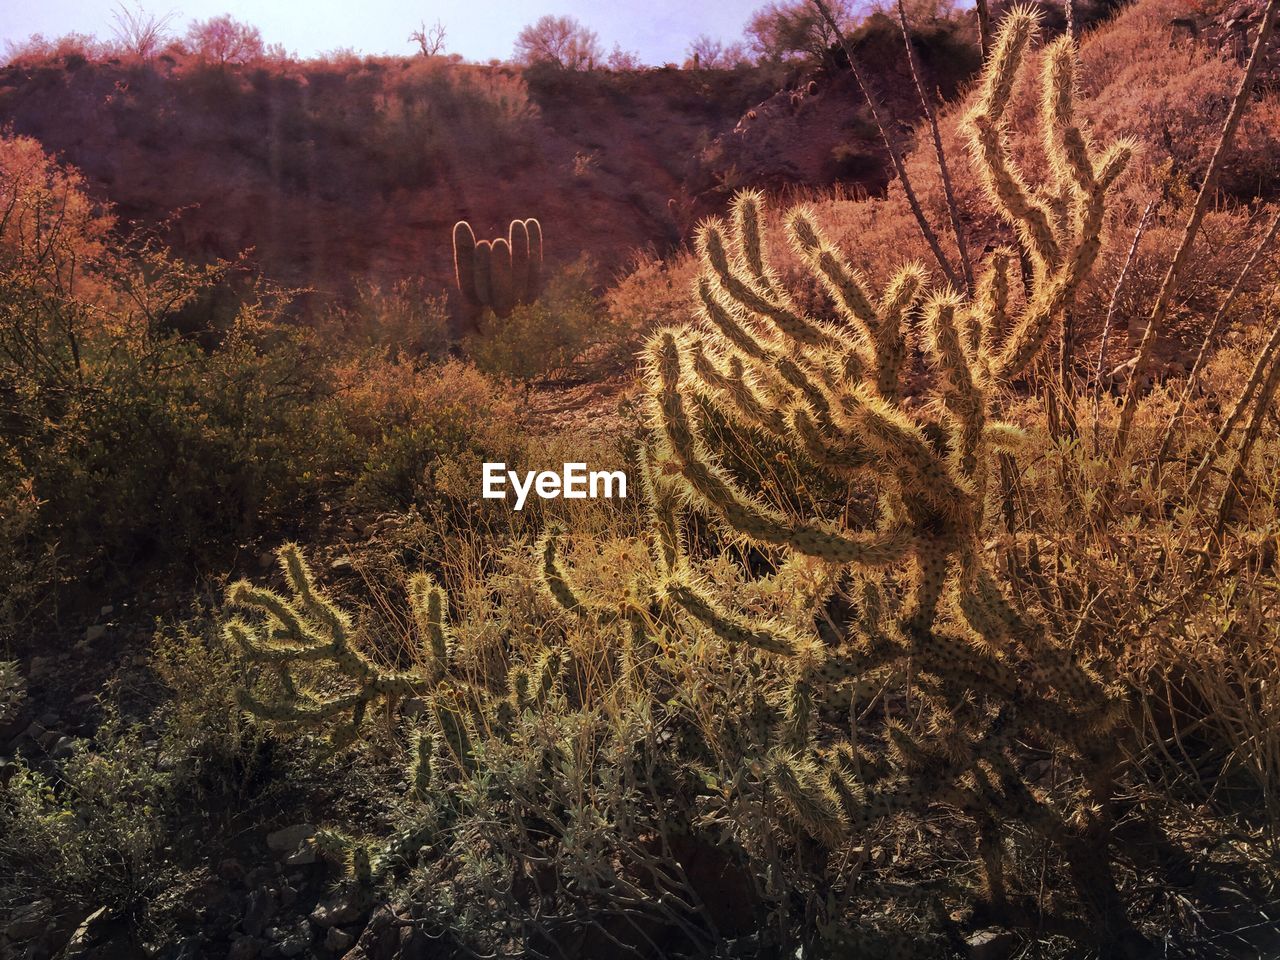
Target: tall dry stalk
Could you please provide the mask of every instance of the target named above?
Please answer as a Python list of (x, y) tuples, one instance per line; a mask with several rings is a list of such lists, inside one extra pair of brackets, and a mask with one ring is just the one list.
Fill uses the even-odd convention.
[(1149, 317), (1130, 376), (1115, 440), (1113, 455), (1118, 459), (1125, 449), (1138, 403), (1139, 387), (1150, 363), (1155, 341), (1165, 326), (1169, 305), (1216, 186), (1223, 163), (1244, 112), (1255, 83), (1263, 55), (1273, 31), (1280, 0), (1268, 0), (1249, 61), (1234, 97), (1198, 196)]
[(1240, 436), (1235, 453), (1233, 464), (1217, 506), (1215, 529), (1220, 531), (1233, 505), (1243, 479), (1247, 461), (1260, 434), (1263, 422), (1268, 413), (1280, 382), (1280, 324), (1276, 324), (1262, 358), (1255, 369), (1251, 384), (1257, 377), (1256, 395), (1251, 416)]
[(937, 263), (949, 282), (957, 288), (963, 284), (942, 249), (940, 243), (920, 204), (906, 169), (902, 153), (885, 120), (885, 112), (871, 85), (867, 81), (852, 46), (824, 0), (810, 0), (834, 34), (849, 62), (851, 71), (867, 103), (874, 122), (890, 156), (891, 164), (901, 184), (913, 215)]
[(974, 281), (964, 228), (960, 216), (950, 173), (936, 115), (924, 86), (912, 42), (903, 0), (898, 0), (897, 7), (899, 22), (906, 50), (908, 64), (921, 105), (930, 129), (937, 164), (967, 292), (972, 295), (974, 291)]
[(1127, 279), (1151, 215), (1159, 204), (1159, 197), (1149, 202), (1141, 217), (1121, 270), (1113, 288), (1104, 320), (1094, 378), (1094, 402), (1095, 412), (1100, 398), (1101, 386), (1106, 367), (1106, 360), (1108, 347), (1119, 296)]
[(1280, 213), (1278, 213), (1246, 262), (1226, 296), (1215, 313), (1203, 336), (1200, 347), (1175, 410), (1168, 423), (1155, 462), (1155, 469), (1168, 458), (1175, 434), (1191, 397), (1195, 391), (1210, 345), (1216, 337), (1227, 314), (1262, 255), (1280, 231)]
[[(1263, 411), (1270, 398), (1265, 392), (1272, 378), (1272, 362), (1280, 348), (1280, 324), (1278, 324), (1258, 358), (1252, 372), (1231, 412), (1222, 423), (1214, 440), (1202, 459), (1188, 488), (1188, 497), (1193, 503), (1198, 501), (1203, 487), (1214, 465), (1222, 455), (1230, 438), (1243, 419), (1256, 395), (1262, 390), (1263, 396), (1258, 406)], [(1254, 415), (1245, 436), (1260, 422), (1260, 415)], [(1243, 447), (1243, 452), (1247, 457), (1248, 447)]]

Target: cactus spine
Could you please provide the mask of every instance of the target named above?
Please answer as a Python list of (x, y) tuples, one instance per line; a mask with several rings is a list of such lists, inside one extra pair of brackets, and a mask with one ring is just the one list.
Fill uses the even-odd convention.
[[(986, 194), (1031, 254), (1033, 270), (1016, 315), (1010, 303), (1011, 250), (993, 251), (972, 299), (930, 283), (923, 266), (908, 263), (878, 292), (823, 234), (811, 212), (794, 208), (782, 228), (800, 259), (831, 296), (835, 317), (811, 317), (785, 290), (764, 256), (764, 199), (751, 191), (737, 196), (729, 220), (704, 222), (695, 240), (703, 270), (695, 289), (699, 326), (658, 331), (647, 345), (645, 370), (653, 460), (643, 459), (642, 484), (652, 511), (662, 617), (684, 616), (740, 650), (783, 660), (791, 676), (774, 713), (773, 746), (754, 763), (802, 831), (830, 845), (877, 818), (942, 802), (971, 813), (988, 834), (996, 822), (1015, 821), (1043, 832), (1070, 860), (1084, 901), (1098, 905), (1108, 928), (1128, 932), (1109, 871), (1088, 856), (1084, 835), (1098, 823), (1086, 805), (1064, 818), (1033, 792), (1004, 754), (1022, 733), (1059, 744), (1098, 783), (1105, 783), (1102, 737), (1124, 711), (1120, 696), (1007, 599), (983, 558), (983, 505), (996, 452), (1017, 447), (1017, 429), (992, 418), (1001, 383), (1019, 375), (1035, 359), (1097, 257), (1108, 192), (1131, 158), (1127, 141), (1096, 152), (1074, 117), (1074, 45), (1059, 40), (1046, 52), (1040, 120), (1052, 167), (1049, 186), (1033, 191), (1009, 157), (1004, 123), (1012, 89), (1037, 25), (1034, 14), (1019, 8), (1008, 14), (967, 125)], [(775, 622), (758, 622), (717, 605), (700, 581), (670, 513), (690, 505), (718, 519), (733, 536), (818, 561), (839, 573), (889, 585), (891, 608), (876, 589), (872, 608), (845, 617), (842, 639), (832, 643)], [(866, 679), (912, 675), (926, 709), (919, 726), (884, 726), (881, 760), (848, 764), (832, 761), (832, 743), (816, 741), (810, 710)], [(807, 511), (769, 496), (762, 464), (775, 459), (798, 465), (803, 485), (835, 490), (854, 482), (877, 501), (862, 526), (825, 516), (817, 499)], [(932, 404), (908, 406), (904, 397), (909, 323), (915, 318), (930, 370)], [(608, 605), (580, 597), (557, 566), (551, 591), (579, 615)], [(984, 845), (989, 889), (1001, 890), (999, 859)], [(860, 751), (836, 736), (835, 753), (857, 759)]]
[[(493, 686), (457, 665), (461, 644), (448, 620), (446, 591), (427, 573), (415, 574), (407, 583), (408, 600), (418, 642), (415, 670), (386, 670), (364, 653), (360, 627), (321, 590), (296, 544), (286, 544), (277, 553), (290, 593), (290, 597), (241, 581), (229, 587), (227, 605), (246, 614), (231, 617), (223, 627), (226, 638), (240, 649), (246, 663), (268, 674), (240, 688), (241, 707), (258, 719), (286, 729), (326, 731), (335, 749), (354, 741), (376, 705), (388, 719), (395, 716), (398, 706), (409, 698), (420, 698), (430, 725), (413, 730), (408, 773), (413, 792), (420, 797), (441, 783), (447, 766), (455, 775), (469, 775), (475, 769), (473, 743), (478, 730), (505, 736), (518, 713), (542, 705), (556, 686), (564, 661), (556, 647), (537, 651), (527, 664), (513, 664), (507, 682)], [(530, 691), (530, 671), (538, 688)]]
[(474, 232), (467, 221), (460, 221), (453, 227), (453, 246), (456, 283), (467, 304), (474, 309), (490, 308), (497, 317), (508, 317), (516, 305), (532, 303), (540, 293), (543, 240), (541, 225), (535, 218), (511, 221), (506, 238), (476, 241)]

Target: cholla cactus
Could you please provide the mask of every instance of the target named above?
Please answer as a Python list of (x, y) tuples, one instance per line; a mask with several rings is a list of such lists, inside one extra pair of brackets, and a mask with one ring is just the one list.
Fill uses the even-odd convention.
[[(256, 717), (283, 728), (327, 731), (335, 747), (356, 739), (372, 705), (382, 707), (387, 717), (395, 716), (399, 704), (412, 696), (423, 700), (433, 728), (414, 732), (409, 771), (414, 793), (424, 795), (441, 774), (441, 759), (451, 759), (454, 772), (469, 773), (473, 770), (472, 741), (477, 726), (501, 734), (523, 710), (539, 706), (546, 698), (502, 689), (493, 692), (483, 685), (484, 678), (464, 676), (453, 667), (458, 643), (446, 615), (447, 599), (443, 590), (428, 574), (417, 574), (408, 581), (408, 598), (419, 645), (416, 670), (394, 672), (378, 666), (363, 653), (354, 621), (319, 589), (297, 545), (287, 544), (277, 552), (292, 597), (240, 581), (229, 588), (228, 605), (252, 613), (253, 618), (233, 617), (224, 625), (225, 636), (241, 650), (247, 662), (268, 669), (277, 678), (266, 696), (256, 695), (248, 684), (239, 693), (243, 708)], [(555, 685), (558, 649), (542, 650), (535, 667), (542, 688)]]
[[(241, 648), (247, 660), (274, 670), (280, 683), (277, 697), (260, 701), (247, 688), (240, 692), (242, 706), (257, 717), (287, 726), (316, 727), (337, 723), (333, 737), (339, 744), (355, 737), (370, 704), (381, 700), (390, 709), (397, 700), (415, 695), (431, 682), (426, 674), (383, 671), (354, 646), (352, 619), (317, 588), (311, 571), (296, 545), (286, 544), (277, 553), (292, 595), (292, 600), (243, 580), (232, 585), (228, 593), (228, 605), (258, 613), (261, 622), (255, 625), (240, 617), (232, 618), (223, 628), (227, 637)], [(332, 696), (301, 687), (294, 670), (305, 665), (318, 666), (347, 680), (355, 690)], [(421, 583), (410, 596), (422, 608), (418, 618), (425, 621), (433, 608), (438, 617), (441, 605), (424, 603), (435, 591)]]
[[(988, 367), (997, 380), (1016, 376), (1039, 353), (1054, 325), (1090, 271), (1100, 250), (1107, 192), (1124, 171), (1135, 149), (1132, 141), (1122, 139), (1100, 152), (1093, 149), (1075, 117), (1076, 46), (1068, 35), (1049, 45), (1044, 54), (1041, 105), (1041, 130), (1051, 178), (1048, 185), (1033, 191), (1009, 158), (1004, 119), (1018, 71), (1038, 27), (1035, 14), (1019, 8), (1008, 15), (984, 73), (976, 105), (966, 119), (973, 157), (997, 212), (1017, 230), (1020, 242), (1031, 258), (1033, 280), (1025, 308), (1014, 323), (1014, 330), (999, 350), (989, 350)], [(1007, 286), (1007, 260), (992, 263), (997, 283)], [(992, 323), (991, 303), (978, 303), (978, 320)]]
[(456, 283), (468, 304), (477, 309), (488, 307), (499, 317), (507, 317), (516, 305), (532, 303), (538, 296), (541, 282), (542, 248), (542, 229), (538, 219), (511, 220), (507, 237), (477, 242), (471, 226), (465, 221), (460, 221), (453, 227), (453, 246)]
[[(661, 618), (680, 611), (731, 644), (784, 659), (791, 678), (778, 697), (766, 751), (753, 761), (801, 830), (820, 842), (834, 844), (886, 814), (918, 811), (940, 801), (970, 813), (979, 824), (990, 891), (1002, 890), (997, 820), (1020, 821), (1048, 837), (1063, 849), (1083, 898), (1115, 937), (1129, 934), (1105, 861), (1093, 846), (1097, 821), (1086, 807), (1060, 812), (1026, 784), (1006, 753), (1014, 738), (1028, 734), (1060, 744), (1101, 792), (1108, 788), (1101, 737), (1123, 713), (1123, 699), (1007, 599), (983, 558), (983, 512), (991, 463), (998, 452), (1017, 450), (1020, 432), (993, 417), (1000, 383), (1020, 374), (1035, 359), (1096, 258), (1108, 191), (1131, 157), (1127, 143), (1096, 153), (1074, 118), (1074, 46), (1064, 38), (1044, 54), (1042, 125), (1053, 177), (1045, 191), (1031, 191), (1008, 157), (1003, 116), (1037, 21), (1031, 12), (1009, 13), (969, 121), (975, 158), (992, 204), (1017, 229), (1034, 267), (1019, 311), (1011, 309), (1012, 250), (995, 250), (972, 300), (930, 283), (921, 265), (905, 265), (880, 292), (852, 267), (804, 208), (786, 215), (784, 231), (800, 259), (829, 292), (837, 313), (833, 320), (810, 316), (789, 296), (765, 258), (763, 198), (749, 191), (736, 197), (730, 222), (708, 221), (697, 235), (699, 326), (658, 332), (648, 346), (646, 375), (655, 459), (641, 470), (652, 519)], [(841, 642), (832, 644), (794, 626), (742, 617), (712, 600), (682, 542), (680, 512), (689, 505), (709, 513), (740, 538), (826, 564), (835, 575), (883, 582), (897, 614), (879, 610), (880, 600), (846, 618)], [(859, 750), (829, 731), (817, 738), (809, 718), (816, 705), (847, 700), (850, 684), (911, 676), (926, 710), (918, 725), (884, 727), (879, 757), (861, 763)], [(807, 490), (861, 489), (875, 503), (859, 526), (823, 512), (821, 497), (769, 497), (761, 475), (765, 459), (789, 463)], [(909, 404), (903, 386), (915, 326), (931, 369), (930, 404)], [(548, 545), (548, 584), (564, 605), (578, 613), (607, 616), (609, 604), (583, 598), (569, 586)], [(621, 609), (629, 617), (642, 607), (634, 590)]]

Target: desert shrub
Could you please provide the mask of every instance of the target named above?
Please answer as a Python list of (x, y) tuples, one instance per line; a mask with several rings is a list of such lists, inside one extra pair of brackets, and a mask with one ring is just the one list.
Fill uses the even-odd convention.
[(428, 292), (425, 281), (419, 278), (402, 280), (386, 285), (367, 280), (358, 282), (350, 298), (332, 308), (323, 321), (322, 331), (340, 339), (343, 345), (361, 349), (378, 349), (390, 360), (403, 353), (419, 358), (444, 359), (449, 346), (447, 309), (444, 297)]
[(523, 65), (548, 64), (567, 70), (592, 70), (606, 58), (595, 33), (570, 16), (543, 15), (536, 22), (523, 27), (517, 36), (514, 53), (515, 60)]
[(523, 77), (515, 70), (452, 63), (443, 58), (417, 58), (403, 62), (387, 79), (388, 95), (377, 98), (374, 144), (389, 185), (415, 185), (434, 182), (441, 171), (451, 165), (475, 162), (475, 157), (487, 157), (506, 169), (530, 158), (529, 123), (537, 114)]
[[(516, 418), (505, 392), (461, 364), (429, 365), (446, 350), (444, 306), (416, 284), (360, 288), (352, 305), (335, 311), (313, 330), (287, 321), (288, 294), (260, 282), (240, 283), (240, 293), (213, 296), (228, 283), (228, 264), (190, 267), (151, 241), (114, 237), (109, 216), (89, 203), (77, 175), (53, 164), (31, 140), (0, 142), (0, 191), (19, 200), (0, 237), (0, 411), (0, 470), (5, 480), (5, 537), (0, 564), (7, 621), (30, 613), (60, 563), (68, 574), (103, 573), (181, 556), (199, 562), (230, 543), (299, 522), (323, 496), (386, 509), (440, 496), (431, 479), (432, 466), (485, 448), (507, 449)], [(56, 233), (37, 235), (36, 216), (61, 225)]]
[(7, 899), (28, 895), (33, 889), (54, 900), (54, 916), (64, 920), (106, 903), (136, 922), (144, 917), (151, 899), (175, 882), (176, 874), (164, 853), (171, 836), (166, 821), (171, 778), (159, 771), (155, 751), (144, 744), (138, 732), (109, 722), (100, 733), (101, 752), (81, 741), (53, 777), (21, 762), (0, 793), (0, 803), (6, 826), (0, 837), (0, 887)]
[[(1243, 429), (1231, 432), (1231, 442), (1215, 453), (1215, 439), (1242, 394), (1270, 332), (1263, 323), (1233, 336), (1208, 365), (1168, 452), (1160, 449), (1185, 380), (1175, 377), (1143, 399), (1134, 421), (1132, 446), (1122, 461), (1112, 459), (1108, 445), (1116, 424), (1118, 404), (1104, 399), (1097, 422), (1084, 437), (1054, 443), (1046, 433), (1037, 433), (1003, 539), (1004, 563), (1022, 578), (1024, 593), (1056, 631), (1116, 669), (1131, 685), (1141, 708), (1132, 745), (1136, 766), (1151, 778), (1146, 787), (1165, 796), (1180, 796), (1239, 826), (1241, 846), (1272, 857), (1278, 828), (1277, 725), (1275, 634), (1278, 490), (1275, 483), (1280, 455), (1275, 429), (1261, 431), (1237, 474)], [(1249, 417), (1273, 418), (1278, 408), (1274, 396), (1249, 411)], [(1037, 416), (1028, 403), (1018, 416), (1029, 422)], [(1211, 468), (1199, 485), (1195, 479), (1203, 464)], [(1082, 424), (1091, 415), (1084, 403), (1078, 411)], [(1274, 303), (1262, 316), (1274, 317)]]
[(38, 612), (45, 588), (57, 579), (57, 547), (41, 535), (41, 503), (36, 497), (34, 479), (19, 472), (14, 464), (0, 465), (0, 486), (5, 492), (0, 495), (0, 643), (6, 643)]
[[(1206, 168), (1243, 68), (1235, 61), (1205, 44), (1176, 44), (1171, 35), (1169, 21), (1186, 14), (1186, 5), (1176, 0), (1157, 0), (1128, 7), (1109, 25), (1099, 30), (1088, 46), (1081, 81), (1091, 117), (1100, 133), (1131, 135), (1146, 145), (1146, 168), (1156, 171), (1166, 159), (1171, 160), (1175, 171), (1195, 178)], [(1219, 182), (1223, 191), (1241, 198), (1254, 196), (1277, 178), (1277, 120), (1280, 116), (1280, 92), (1272, 88), (1259, 92), (1243, 119)]]
[[(482, 459), (513, 460), (519, 446), (517, 430), (518, 416), (510, 393), (474, 367), (455, 361), (422, 370), (405, 360), (390, 364), (357, 364), (340, 372), (350, 389), (342, 390), (338, 416), (363, 453), (351, 488), (356, 501), (378, 510), (404, 509), (444, 498), (465, 502), (477, 494)], [(458, 489), (455, 474), (460, 470), (474, 475), (464, 489)]]
[(224, 14), (201, 21), (192, 21), (186, 35), (187, 43), (195, 56), (219, 66), (231, 64), (248, 64), (263, 58), (265, 50), (260, 31), (255, 27)]
[(26, 702), (26, 685), (16, 661), (0, 661), (0, 724), (8, 725), (14, 722), (19, 716)]
[[(837, 42), (835, 33), (825, 19), (812, 4), (794, 2), (771, 2), (755, 10), (746, 26), (745, 33), (754, 53), (762, 60), (804, 59), (815, 65), (828, 63)], [(828, 5), (843, 33), (850, 33), (859, 23), (855, 5), (845, 0), (840, 0)]]
[(238, 665), (224, 646), (212, 619), (198, 612), (193, 618), (157, 629), (152, 645), (151, 667), (169, 694), (148, 722), (160, 730), (159, 752), (172, 769), (176, 782), (194, 792), (242, 795), (248, 783), (262, 771), (264, 733), (244, 714), (234, 693), (239, 677)]
[(108, 52), (108, 48), (91, 35), (70, 33), (56, 38), (49, 38), (36, 34), (22, 41), (7, 41), (4, 52), (5, 64), (29, 66), (61, 59), (70, 68), (82, 65), (89, 61), (101, 58)]
[(621, 277), (605, 291), (604, 303), (609, 325), (615, 332), (615, 357), (618, 362), (630, 363), (646, 337), (660, 326), (691, 315), (689, 295), (697, 271), (695, 259), (687, 255), (664, 259), (648, 255), (637, 256)]
[[(69, 389), (58, 402), (56, 428), (47, 422), (12, 442), (18, 458), (31, 473), (47, 531), (68, 553), (82, 560), (108, 556), (116, 563), (132, 557), (201, 550), (229, 535), (252, 533), (261, 517), (277, 515), (295, 506), (305, 494), (307, 473), (315, 475), (319, 438), (308, 435), (306, 401), (323, 395), (325, 388), (300, 352), (278, 345), (263, 353), (250, 337), (236, 338), (208, 356), (192, 344), (171, 340), (148, 344), (146, 357), (116, 352), (104, 363), (97, 349), (110, 350), (109, 344), (84, 340), (82, 357), (92, 379)], [(22, 416), (35, 419), (34, 401), (22, 408)]]
[(517, 305), (507, 318), (498, 318), (488, 310), (482, 315), (478, 332), (465, 341), (464, 349), (480, 369), (495, 375), (525, 382), (553, 376), (565, 376), (593, 347), (611, 342), (611, 331), (601, 321), (601, 310), (590, 280), (594, 267), (585, 257), (554, 272), (546, 281), (541, 294), (533, 303)]

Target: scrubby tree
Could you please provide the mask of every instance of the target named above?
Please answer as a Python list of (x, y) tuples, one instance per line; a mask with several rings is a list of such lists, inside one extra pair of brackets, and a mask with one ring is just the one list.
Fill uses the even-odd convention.
[(132, 7), (119, 3), (112, 16), (113, 27), (112, 31), (114, 42), (120, 52), (147, 61), (153, 58), (159, 50), (167, 44), (171, 38), (168, 28), (173, 14), (157, 15), (146, 10), (139, 4)]
[(695, 38), (688, 48), (684, 67), (695, 69), (729, 69), (748, 58), (742, 45), (737, 43), (726, 45), (721, 41), (702, 34)]
[[(756, 11), (748, 22), (745, 32), (753, 51), (763, 61), (779, 61), (800, 59), (821, 62), (827, 58), (831, 49), (837, 42), (835, 32), (809, 0), (774, 0)], [(843, 32), (856, 25), (858, 18), (854, 0), (831, 0), (828, 5)]]
[(643, 68), (644, 64), (641, 60), (639, 54), (633, 51), (623, 49), (619, 44), (615, 42), (613, 49), (608, 56), (606, 62), (608, 69), (615, 71), (637, 70)]
[(249, 63), (263, 58), (265, 50), (260, 31), (254, 26), (238, 21), (227, 13), (204, 21), (193, 21), (187, 31), (187, 39), (193, 53), (203, 59), (220, 65)]
[(410, 34), (409, 40), (418, 44), (422, 56), (438, 56), (444, 52), (444, 43), (446, 35), (446, 29), (443, 23), (437, 19), (434, 24), (429, 27), (422, 21), (419, 27)]
[(515, 43), (515, 60), (526, 65), (548, 63), (570, 70), (593, 69), (604, 57), (597, 35), (571, 16), (546, 15), (521, 30)]

